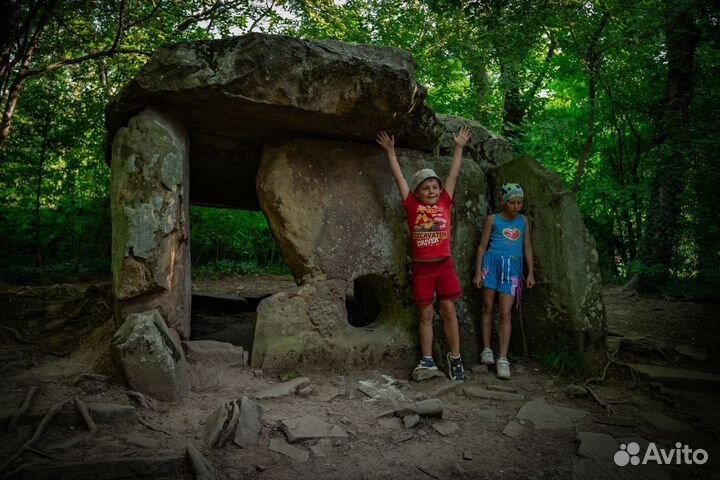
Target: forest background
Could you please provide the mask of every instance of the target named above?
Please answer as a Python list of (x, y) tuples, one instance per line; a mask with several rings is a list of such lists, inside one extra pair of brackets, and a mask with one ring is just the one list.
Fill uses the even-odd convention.
[[(0, 12), (0, 281), (20, 283), (94, 278), (108, 274), (111, 243), (108, 167), (103, 160), (104, 105), (136, 74), (156, 48), (169, 43), (233, 36), (253, 31), (397, 47), (411, 52), (417, 63), (417, 80), (429, 89), (428, 102), (437, 112), (476, 120), (512, 141), (516, 154), (528, 154), (559, 175), (575, 194), (587, 225), (596, 240), (604, 282), (623, 282), (638, 272), (641, 287), (668, 295), (720, 300), (720, 225), (717, 212), (720, 201), (720, 134), (720, 5), (716, 2), (697, 0), (483, 0), (479, 1), (321, 0), (185, 0), (2, 0)], [(206, 273), (287, 272), (262, 213), (191, 207), (193, 270)]]

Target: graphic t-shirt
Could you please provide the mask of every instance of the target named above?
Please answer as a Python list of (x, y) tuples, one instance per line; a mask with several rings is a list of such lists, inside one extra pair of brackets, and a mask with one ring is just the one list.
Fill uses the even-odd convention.
[(412, 245), (412, 258), (417, 259), (428, 259), (450, 257), (451, 208), (454, 202), (443, 189), (435, 205), (427, 205), (419, 201), (411, 191), (403, 203), (406, 212)]

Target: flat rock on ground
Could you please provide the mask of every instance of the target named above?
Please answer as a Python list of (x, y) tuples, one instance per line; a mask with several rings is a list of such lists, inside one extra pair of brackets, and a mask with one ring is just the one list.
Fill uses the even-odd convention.
[(454, 422), (445, 420), (441, 420), (433, 423), (432, 428), (442, 435), (447, 436), (451, 435), (459, 431), (460, 429), (459, 425)]
[(671, 477), (667, 469), (655, 464), (618, 466), (615, 461), (615, 456), (620, 450), (621, 442), (604, 433), (586, 432), (579, 432), (577, 436), (578, 448), (577, 455), (573, 461), (572, 480), (670, 480)]
[(254, 397), (259, 400), (279, 398), (295, 394), (299, 388), (310, 384), (310, 379), (306, 377), (300, 377), (288, 381), (276, 384), (259, 392), (255, 393)]
[(495, 391), (477, 387), (465, 387), (463, 390), (466, 396), (473, 398), (477, 398), (508, 401), (515, 401), (524, 400), (525, 396), (521, 394), (505, 392), (506, 391)]
[(662, 432), (675, 434), (688, 433), (694, 429), (685, 423), (670, 417), (662, 413), (655, 411), (646, 411), (639, 414), (651, 425), (658, 430)]
[(286, 435), (288, 442), (293, 443), (299, 442), (304, 440), (324, 438), (346, 438), (347, 434), (342, 428), (336, 425), (332, 425), (315, 416), (306, 416), (297, 418), (281, 420), (280, 424), (280, 428)]
[(720, 387), (720, 375), (704, 372), (653, 365), (639, 364), (632, 364), (631, 368), (642, 377), (651, 381), (655, 381), (667, 386), (674, 387), (687, 387), (692, 388), (715, 389)]
[(575, 422), (585, 417), (589, 413), (584, 411), (565, 407), (550, 405), (542, 398), (538, 398), (523, 405), (517, 415), (518, 419), (531, 421), (536, 429), (569, 429), (573, 428)]
[(293, 460), (299, 463), (306, 463), (310, 457), (310, 453), (307, 451), (289, 444), (284, 439), (278, 438), (272, 438), (269, 445), (269, 450), (282, 454), (289, 457)]

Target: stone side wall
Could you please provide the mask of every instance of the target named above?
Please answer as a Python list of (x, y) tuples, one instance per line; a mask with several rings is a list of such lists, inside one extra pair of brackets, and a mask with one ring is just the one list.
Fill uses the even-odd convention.
[(127, 126), (118, 130), (113, 143), (111, 197), (113, 231), (112, 254), (113, 290), (116, 301), (115, 315), (118, 326), (123, 323), (128, 314), (141, 312), (157, 308), (168, 326), (175, 329), (183, 338), (190, 338), (190, 276), (188, 172), (188, 148), (185, 128), (171, 117), (154, 108), (148, 107), (130, 120)]

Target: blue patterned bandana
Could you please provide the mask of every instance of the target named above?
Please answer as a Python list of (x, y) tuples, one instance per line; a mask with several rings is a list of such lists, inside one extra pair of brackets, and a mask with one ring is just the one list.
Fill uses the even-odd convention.
[(504, 205), (510, 198), (515, 197), (524, 198), (524, 193), (522, 187), (517, 183), (507, 183), (502, 186), (500, 192), (501, 201), (501, 205)]

